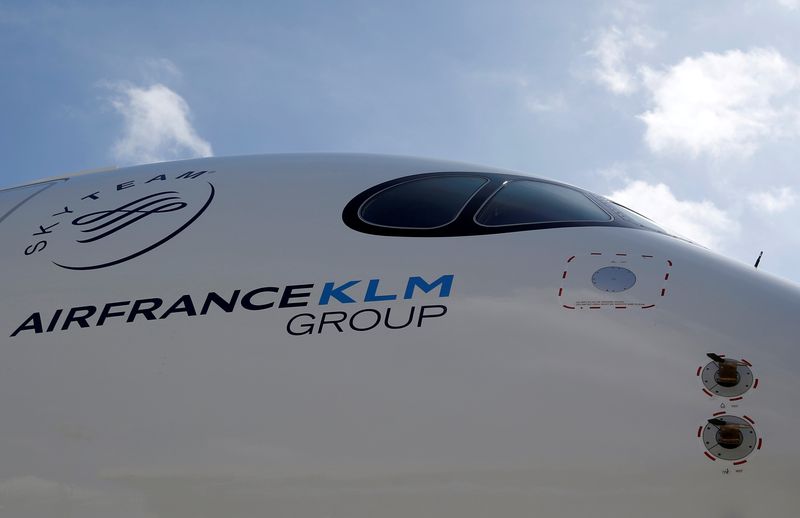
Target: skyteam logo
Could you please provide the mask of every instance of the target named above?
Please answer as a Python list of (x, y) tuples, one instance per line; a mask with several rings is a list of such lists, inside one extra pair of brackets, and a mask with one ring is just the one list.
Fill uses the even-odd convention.
[(28, 244), (23, 251), (26, 256), (47, 254), (54, 265), (69, 270), (93, 270), (111, 267), (137, 258), (163, 245), (183, 232), (197, 220), (211, 204), (215, 196), (215, 186), (205, 179), (215, 171), (189, 171), (175, 175), (159, 174), (144, 180), (129, 180), (86, 193), (60, 207), (54, 207), (54, 212), (45, 218), (31, 236), (36, 240)]

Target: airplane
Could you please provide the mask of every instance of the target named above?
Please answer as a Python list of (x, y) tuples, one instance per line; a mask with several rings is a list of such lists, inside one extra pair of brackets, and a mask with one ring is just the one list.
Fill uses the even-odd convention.
[(1, 287), (0, 310), (0, 517), (198, 518), (256, 516), (334, 518), (482, 517), (706, 517), (795, 516), (800, 508), (800, 287), (672, 234), (647, 218), (596, 194), (554, 180), (491, 167), (420, 158), (356, 154), (279, 154), (185, 160), (58, 177), (0, 191)]

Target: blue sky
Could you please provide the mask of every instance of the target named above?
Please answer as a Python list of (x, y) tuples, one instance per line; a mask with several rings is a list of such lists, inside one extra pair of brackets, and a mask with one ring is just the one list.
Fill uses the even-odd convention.
[(5, 186), (82, 169), (202, 156), (305, 151), (348, 151), (417, 155), (474, 162), (544, 175), (605, 194), (726, 255), (751, 263), (761, 249), (767, 250), (761, 268), (800, 281), (795, 255), (800, 249), (800, 190), (796, 173), (800, 125), (800, 0), (741, 0), (652, 2), (620, 0), (604, 2), (367, 2), (200, 2), (76, 3), (0, 2), (0, 143), (4, 160), (0, 185)]

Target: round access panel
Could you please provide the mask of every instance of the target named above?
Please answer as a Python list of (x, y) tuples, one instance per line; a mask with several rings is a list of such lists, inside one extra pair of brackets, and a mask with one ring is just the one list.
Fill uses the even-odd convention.
[(731, 384), (723, 382), (719, 379), (719, 364), (713, 361), (705, 365), (701, 373), (701, 380), (708, 391), (714, 395), (722, 397), (731, 398), (741, 396), (753, 387), (754, 379), (753, 371), (746, 365), (740, 363), (737, 367), (737, 380), (735, 384)]
[(741, 417), (730, 415), (723, 415), (713, 419), (720, 424), (707, 422), (702, 431), (702, 440), (704, 446), (714, 458), (730, 461), (737, 461), (746, 457), (756, 449), (758, 438), (757, 434), (752, 424)]
[(602, 291), (614, 293), (622, 292), (627, 290), (634, 286), (636, 282), (636, 275), (630, 270), (626, 268), (614, 266), (609, 266), (597, 270), (592, 276), (592, 282), (595, 287)]

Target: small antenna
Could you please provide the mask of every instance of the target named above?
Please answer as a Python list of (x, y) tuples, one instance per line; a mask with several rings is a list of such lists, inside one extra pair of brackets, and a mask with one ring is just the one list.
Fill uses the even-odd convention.
[(759, 265), (763, 255), (763, 251), (761, 251), (754, 265), (755, 268), (757, 269)]

